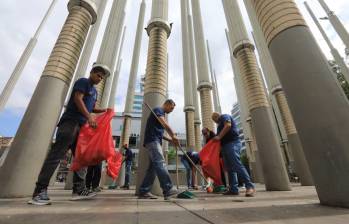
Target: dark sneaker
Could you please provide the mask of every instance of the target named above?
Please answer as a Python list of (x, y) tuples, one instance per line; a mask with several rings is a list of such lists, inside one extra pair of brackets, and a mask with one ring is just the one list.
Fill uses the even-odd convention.
[(73, 192), (71, 200), (73, 201), (80, 200), (86, 200), (90, 199), (95, 196), (96, 196), (96, 193), (94, 192), (88, 191), (90, 190), (85, 189), (78, 193), (75, 193)]
[(138, 199), (157, 199), (157, 197), (149, 192), (145, 193), (141, 194), (141, 192), (138, 197)]
[(251, 189), (246, 189), (246, 191), (245, 196), (248, 197), (254, 197), (256, 190), (253, 188), (249, 188)]
[(225, 191), (227, 192), (222, 193), (223, 195), (230, 196), (239, 196), (239, 192)]
[(168, 200), (173, 197), (178, 195), (180, 192), (176, 189), (173, 188), (171, 189), (166, 193), (164, 195), (164, 200)]
[(131, 188), (127, 185), (125, 185), (119, 188), (126, 190), (129, 190)]
[(95, 187), (97, 188), (93, 188), (92, 191), (93, 192), (97, 192), (95, 193), (100, 192), (102, 191), (100, 187)]
[(31, 200), (27, 202), (29, 203), (27, 204), (38, 205), (50, 205), (51, 203), (49, 196), (48, 198), (47, 190), (45, 189), (43, 190), (39, 193), (35, 195), (35, 193), (33, 196)]

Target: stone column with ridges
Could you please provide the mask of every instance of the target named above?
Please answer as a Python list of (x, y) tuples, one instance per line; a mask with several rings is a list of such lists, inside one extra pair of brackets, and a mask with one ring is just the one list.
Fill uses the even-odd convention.
[[(331, 69), (328, 65), (327, 61), (316, 42), (309, 28), (306, 24), (295, 2), (291, 0), (268, 1), (264, 0), (254, 0), (253, 4), (269, 48), (277, 72), (287, 98), (288, 102), (303, 148), (313, 179), (321, 203), (325, 205), (349, 207), (349, 180), (345, 177), (349, 170), (349, 153), (348, 148), (349, 142), (346, 133), (349, 128), (349, 106), (337, 85), (333, 80)], [(277, 5), (278, 11), (273, 10)]]
[[(168, 0), (152, 0), (152, 9), (151, 18), (146, 29), (149, 36), (148, 54), (145, 79), (144, 94), (144, 102), (149, 104), (149, 106), (153, 108), (161, 105), (165, 102), (167, 94), (167, 40), (171, 32), (171, 27), (168, 21)], [(147, 120), (150, 114), (149, 109), (143, 105), (142, 111), (141, 134), (141, 147), (139, 153), (138, 171), (136, 187), (136, 193), (139, 193), (139, 188), (143, 181), (145, 174), (150, 162), (148, 153), (143, 145), (145, 128)], [(159, 195), (163, 194), (157, 180), (153, 185), (152, 193)]]
[[(99, 52), (97, 58), (96, 63), (106, 65), (111, 71), (115, 71), (115, 66), (117, 59), (117, 55), (121, 42), (122, 30), (124, 25), (125, 15), (125, 11), (127, 0), (118, 0), (113, 2), (107, 25), (103, 38)], [(99, 83), (96, 88), (98, 93), (97, 106), (105, 109), (108, 105), (112, 83), (113, 77), (112, 73), (108, 78)]]
[(220, 107), (218, 97), (218, 92), (216, 80), (214, 71), (213, 67), (211, 54), (208, 39), (207, 42), (207, 50), (209, 65), (211, 78), (212, 86), (213, 101), (214, 109), (215, 112), (222, 113), (220, 109)]
[(300, 177), (300, 181), (303, 186), (313, 185), (312, 177), (310, 173), (308, 165), (304, 155), (303, 149), (299, 139), (298, 133), (294, 124), (294, 122), (288, 106), (288, 104), (279, 80), (275, 67), (272, 60), (265, 40), (260, 26), (259, 25), (253, 6), (252, 0), (244, 0), (246, 7), (254, 32), (255, 41), (258, 49), (259, 56), (261, 64), (264, 74), (266, 82), (268, 88), (271, 93), (272, 102), (275, 109), (275, 113), (279, 113), (277, 117), (281, 117), (281, 121), (278, 122), (282, 124), (281, 126), (279, 123), (279, 127), (284, 129), (286, 133), (288, 141), (288, 145), (292, 152), (295, 162), (296, 173)]
[(194, 121), (194, 117), (195, 109), (193, 103), (192, 84), (191, 73), (190, 62), (189, 55), (190, 57), (189, 47), (189, 43), (188, 20), (188, 8), (187, 8), (189, 0), (180, 0), (181, 10), (181, 19), (182, 41), (182, 45), (183, 67), (183, 71), (184, 93), (184, 107), (186, 127), (186, 131), (187, 149), (192, 151), (195, 147), (195, 140)]
[(212, 93), (212, 85), (210, 81), (209, 74), (206, 47), (202, 20), (200, 4), (200, 0), (192, 0), (192, 10), (194, 29), (195, 44), (196, 56), (197, 69), (198, 81), (198, 85), (197, 89), (200, 93), (201, 113), (202, 117), (202, 121), (203, 127), (206, 127), (213, 131), (215, 126), (211, 118), (213, 110)]
[(262, 165), (266, 189), (269, 191), (286, 191), (291, 189), (284, 161), (282, 157), (280, 146), (276, 137), (274, 134), (274, 129), (270, 105), (266, 95), (261, 74), (258, 67), (253, 45), (249, 39), (247, 33), (238, 4), (237, 0), (223, 0), (223, 5), (228, 25), (230, 29), (229, 35), (233, 50), (233, 54), (235, 58), (240, 71), (241, 81), (243, 86), (249, 112), (251, 117), (259, 153)]
[(57, 1), (58, 0), (53, 0), (43, 19), (40, 24), (34, 35), (30, 40), (15, 67), (15, 68), (1, 93), (0, 98), (0, 110), (1, 112), (4, 108), (19, 78), (35, 47), (37, 42), (38, 37), (43, 27), (47, 20), (49, 15), (52, 11)]
[[(189, 14), (188, 17), (188, 23), (189, 45), (189, 51), (190, 55), (189, 60), (190, 58), (191, 78), (192, 82), (191, 83), (192, 87), (193, 101), (195, 110), (194, 114), (195, 146), (195, 150), (200, 152), (201, 148), (201, 126), (200, 111), (199, 96), (198, 98), (197, 86), (198, 80), (197, 73), (196, 60), (194, 35), (192, 18)], [(188, 15), (189, 13), (189, 0), (188, 3), (187, 7), (188, 11)]]
[(242, 125), (247, 151), (251, 153), (249, 153), (249, 161), (252, 171), (252, 176), (254, 181), (260, 183), (264, 183), (262, 168), (258, 154), (258, 150), (253, 132), (250, 115), (247, 106), (247, 102), (245, 96), (244, 90), (242, 87), (241, 77), (239, 69), (237, 63), (236, 65), (236, 60), (233, 55), (233, 50), (229, 38), (229, 34), (226, 28), (225, 32), (229, 49), (231, 65), (233, 69), (234, 77), (234, 82), (240, 109), (240, 120)]
[(86, 37), (90, 26), (96, 21), (97, 15), (95, 2), (91, 0), (70, 0), (68, 6), (69, 14), (58, 37), (57, 41), (50, 55), (41, 77), (32, 97), (13, 142), (9, 153), (3, 165), (0, 170), (0, 176), (3, 181), (0, 187), (0, 197), (19, 197), (30, 196), (35, 186), (35, 181), (47, 153), (47, 151), (52, 141), (52, 134), (54, 131), (75, 69)]

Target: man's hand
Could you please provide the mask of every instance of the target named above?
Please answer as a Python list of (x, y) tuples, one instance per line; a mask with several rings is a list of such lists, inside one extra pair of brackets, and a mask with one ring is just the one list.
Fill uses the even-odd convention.
[(176, 136), (173, 136), (172, 138), (172, 142), (175, 146), (179, 146), (180, 145), (179, 140)]
[(97, 125), (96, 120), (94, 115), (90, 114), (89, 114), (88, 118), (88, 122), (91, 127), (95, 129), (96, 127), (97, 129)]
[(221, 139), (218, 135), (216, 136), (211, 140), (216, 141), (220, 141)]

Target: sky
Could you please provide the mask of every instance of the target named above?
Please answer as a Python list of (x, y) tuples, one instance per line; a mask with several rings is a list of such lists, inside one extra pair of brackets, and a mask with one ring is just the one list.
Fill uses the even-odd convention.
[[(33, 93), (55, 42), (67, 16), (67, 0), (58, 0), (57, 4), (39, 36), (37, 44), (4, 110), (0, 112), (0, 136), (14, 136)], [(3, 89), (23, 51), (39, 25), (51, 2), (47, 0), (1, 0), (0, 11), (0, 47), (1, 51), (0, 58), (0, 92)], [(209, 42), (212, 56), (213, 66), (217, 76), (217, 82), (223, 113), (230, 113), (233, 105), (237, 101), (233, 79), (233, 74), (224, 30), (227, 26), (221, 0), (201, 0), (201, 6), (205, 37)], [(169, 63), (169, 96), (176, 101), (177, 106), (169, 117), (170, 124), (176, 132), (185, 132), (185, 122), (183, 109), (184, 105), (184, 98), (182, 64), (181, 29), (180, 12), (180, 0), (169, 0), (169, 22), (173, 23), (172, 33), (168, 41)], [(126, 12), (126, 36), (122, 56), (123, 62), (117, 89), (116, 104), (115, 108), (119, 113), (124, 110), (127, 87), (139, 9), (140, 0), (129, 0)], [(301, 10), (317, 41), (327, 58), (332, 59), (329, 49), (306, 11), (302, 0), (295, 0)], [(332, 1), (326, 0), (330, 7), (349, 30), (349, 14), (345, 12), (349, 9), (349, 0), (338, 0)], [(344, 57), (344, 45), (328, 21), (320, 21), (334, 45)], [(112, 1), (109, 0), (90, 62), (91, 65), (96, 59), (111, 6)], [(145, 73), (148, 39), (145, 31), (143, 37), (138, 77)], [(318, 18), (326, 15), (317, 0), (307, 0)], [(238, 0), (241, 6), (247, 29), (252, 31), (243, 5), (242, 0)], [(151, 0), (146, 0), (147, 7), (146, 11), (145, 24), (149, 21), (151, 8)]]

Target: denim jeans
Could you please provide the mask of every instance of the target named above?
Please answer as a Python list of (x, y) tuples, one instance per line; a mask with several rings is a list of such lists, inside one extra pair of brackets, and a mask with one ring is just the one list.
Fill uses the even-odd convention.
[(129, 186), (131, 175), (132, 161), (125, 161), (126, 165), (125, 166), (125, 181), (124, 185), (127, 186)]
[(150, 161), (148, 169), (147, 169), (145, 177), (144, 177), (142, 185), (140, 187), (140, 193), (142, 194), (150, 192), (152, 186), (154, 182), (156, 175), (158, 178), (164, 195), (165, 195), (170, 191), (173, 186), (172, 182), (171, 181), (169, 173), (167, 169), (166, 165), (161, 146), (159, 142), (154, 141), (149, 143), (145, 145), (145, 147), (148, 153)]
[(228, 173), (230, 189), (231, 192), (235, 192), (236, 194), (239, 190), (238, 189), (238, 183), (237, 174), (239, 175), (245, 184), (246, 188), (247, 189), (254, 188), (254, 184), (252, 183), (249, 175), (246, 169), (241, 162), (240, 158), (240, 154), (241, 148), (242, 146), (240, 141), (233, 141), (235, 142), (230, 142), (223, 145), (222, 145), (221, 149), (222, 155), (224, 162), (224, 164)]
[(188, 189), (189, 188), (193, 186), (192, 183), (192, 169), (189, 162), (184, 158), (184, 155), (181, 159), (181, 161), (183, 164), (186, 170), (186, 175)]
[[(56, 136), (56, 140), (49, 151), (39, 174), (34, 193), (38, 193), (42, 190), (47, 188), (50, 180), (52, 176), (60, 162), (61, 158), (62, 160), (67, 152), (70, 148), (75, 155), (75, 148), (78, 136), (80, 130), (80, 126), (78, 122), (73, 120), (65, 120), (60, 123), (58, 127)], [(82, 168), (80, 171), (74, 172), (73, 181), (73, 192), (79, 192), (85, 188), (85, 184), (86, 168)]]
[(100, 163), (98, 164), (93, 166), (89, 166), (87, 170), (86, 179), (86, 188), (89, 189), (92, 185), (92, 189), (97, 188), (99, 185), (101, 177), (102, 165), (102, 163)]

